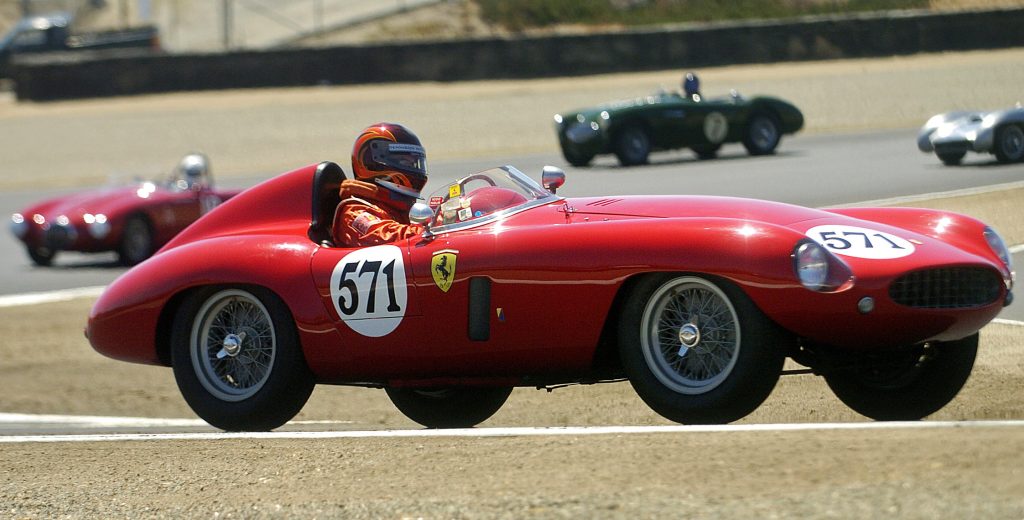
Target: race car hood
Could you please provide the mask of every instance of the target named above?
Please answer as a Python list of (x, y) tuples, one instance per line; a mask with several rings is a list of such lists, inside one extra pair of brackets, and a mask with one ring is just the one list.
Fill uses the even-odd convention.
[(825, 217), (832, 214), (821, 210), (762, 200), (728, 197), (702, 196), (657, 196), (635, 197), (615, 197), (586, 198), (570, 199), (568, 202), (575, 212), (581, 214), (658, 218), (685, 218), (690, 217), (713, 218), (726, 218), (751, 220), (785, 226), (802, 221)]
[(844, 254), (868, 249), (859, 257), (843, 256), (853, 268), (870, 266), (872, 272), (880, 265), (878, 260), (903, 258), (905, 254), (913, 253), (913, 258), (902, 259), (901, 264), (906, 268), (945, 263), (1001, 263), (984, 240), (985, 224), (968, 216), (948, 212), (915, 208), (864, 208), (816, 209), (769, 201), (728, 197), (696, 196), (658, 196), (644, 197), (575, 198), (566, 200), (574, 215), (585, 217), (603, 216), (612, 218), (672, 220), (677, 219), (727, 219), (774, 225), (792, 230), (791, 238), (805, 236), (820, 243), (838, 248), (832, 250)]
[(30, 207), (23, 211), (24, 214), (39, 214), (49, 219), (61, 215), (69, 216), (89, 213), (108, 212), (126, 204), (133, 204), (137, 201), (150, 197), (153, 192), (147, 188), (145, 184), (88, 190), (47, 200)]

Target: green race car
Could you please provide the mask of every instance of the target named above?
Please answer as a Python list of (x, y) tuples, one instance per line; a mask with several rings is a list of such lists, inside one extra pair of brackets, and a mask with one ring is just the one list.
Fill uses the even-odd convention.
[(604, 104), (597, 107), (554, 115), (563, 156), (572, 166), (587, 166), (596, 155), (614, 153), (622, 166), (629, 166), (647, 163), (650, 152), (690, 147), (701, 159), (714, 158), (724, 143), (741, 142), (751, 155), (773, 154), (783, 134), (796, 133), (803, 125), (803, 115), (795, 106), (778, 98), (763, 96), (745, 98), (734, 91), (728, 96), (706, 100), (696, 93), (661, 92), (649, 96)]

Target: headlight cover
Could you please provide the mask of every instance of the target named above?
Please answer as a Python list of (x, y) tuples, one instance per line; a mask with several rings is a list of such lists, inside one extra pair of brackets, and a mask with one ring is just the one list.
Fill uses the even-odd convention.
[(19, 213), (16, 213), (11, 216), (10, 228), (13, 234), (18, 238), (23, 238), (27, 234), (28, 228), (28, 224), (23, 215)]
[(848, 266), (824, 247), (816, 242), (809, 240), (799, 241), (792, 254), (794, 269), (797, 277), (804, 287), (815, 292), (836, 292), (849, 287), (852, 283), (853, 277)]
[(1015, 273), (1012, 262), (1012, 256), (1009, 250), (1001, 236), (996, 231), (990, 227), (986, 227), (983, 232), (984, 237), (990, 248), (999, 258), (1003, 262), (1010, 274), (1010, 278), (1007, 282), (1007, 288), (1011, 290), (1015, 277)]
[(89, 233), (92, 237), (98, 240), (102, 240), (108, 236), (111, 230), (111, 227), (105, 215), (103, 214), (85, 214), (83, 217), (84, 222), (87, 224)]

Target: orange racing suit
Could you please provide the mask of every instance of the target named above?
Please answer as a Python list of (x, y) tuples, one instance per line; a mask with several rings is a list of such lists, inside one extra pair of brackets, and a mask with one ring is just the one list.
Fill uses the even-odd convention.
[(388, 243), (422, 234), (423, 230), (421, 226), (408, 223), (408, 215), (401, 212), (399, 208), (391, 207), (384, 199), (388, 194), (379, 192), (386, 189), (370, 183), (353, 180), (346, 180), (341, 183), (340, 194), (341, 201), (336, 209), (332, 231), (334, 245), (341, 247), (361, 247)]

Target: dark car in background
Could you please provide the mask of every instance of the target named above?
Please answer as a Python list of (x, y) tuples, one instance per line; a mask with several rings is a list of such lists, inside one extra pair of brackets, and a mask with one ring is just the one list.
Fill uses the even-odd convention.
[(151, 25), (130, 28), (83, 32), (74, 30), (74, 17), (69, 12), (56, 12), (43, 15), (32, 15), (24, 17), (0, 38), (0, 77), (7, 77), (12, 59), (16, 55), (66, 51), (135, 48), (147, 48), (155, 50), (160, 48), (158, 29)]
[(706, 99), (699, 96), (686, 96), (677, 92), (663, 91), (652, 95), (603, 104), (595, 107), (560, 113), (554, 116), (561, 150), (566, 161), (573, 166), (588, 166), (596, 155), (614, 154), (622, 166), (646, 164), (652, 151), (690, 148), (702, 159), (714, 158), (723, 144), (741, 142), (751, 155), (773, 154), (782, 136), (796, 132), (802, 128), (804, 120), (801, 111), (789, 102), (769, 96), (744, 97), (733, 91), (728, 96)]

